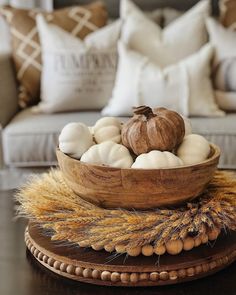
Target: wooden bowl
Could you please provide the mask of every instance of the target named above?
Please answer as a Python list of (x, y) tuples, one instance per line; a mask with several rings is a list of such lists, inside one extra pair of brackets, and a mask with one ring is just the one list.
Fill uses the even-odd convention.
[(208, 159), (198, 164), (178, 167), (169, 169), (165, 168), (161, 169), (122, 169), (88, 164), (72, 158), (58, 150), (56, 150), (58, 162), (67, 183), (73, 191), (84, 199), (95, 204), (105, 208), (110, 208), (147, 209), (172, 205), (176, 205), (194, 199), (202, 193), (212, 178), (217, 167), (220, 155), (220, 149), (215, 145), (211, 144), (211, 151)]

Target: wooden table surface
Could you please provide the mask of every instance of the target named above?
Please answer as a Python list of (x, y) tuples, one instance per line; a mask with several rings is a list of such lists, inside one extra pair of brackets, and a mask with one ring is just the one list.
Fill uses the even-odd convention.
[(42, 268), (31, 256), (26, 250), (24, 242), (24, 232), (26, 221), (22, 220), (13, 221), (15, 205), (13, 199), (13, 191), (0, 192), (0, 295), (76, 295), (86, 295), (91, 294), (96, 295), (117, 294), (121, 295), (131, 294), (136, 295), (140, 294), (157, 295), (184, 295), (188, 294), (195, 295), (236, 295), (236, 263), (224, 270), (212, 276), (196, 281), (175, 285), (162, 287), (142, 288), (116, 288), (96, 286), (86, 284), (78, 283), (61, 278)]

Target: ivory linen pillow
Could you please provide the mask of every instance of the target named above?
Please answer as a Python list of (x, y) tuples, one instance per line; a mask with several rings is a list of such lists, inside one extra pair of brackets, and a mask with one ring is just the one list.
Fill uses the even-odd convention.
[(175, 64), (162, 68), (157, 64), (153, 62), (150, 58), (128, 49), (126, 46), (121, 43), (119, 45), (119, 62), (116, 80), (112, 98), (107, 106), (103, 109), (102, 114), (109, 116), (128, 116), (132, 114), (132, 107), (140, 105), (149, 105), (152, 107), (165, 107), (173, 109), (185, 116), (221, 116), (225, 113), (219, 110), (214, 100), (214, 95), (210, 78), (210, 63), (213, 53), (213, 49), (211, 45), (207, 44), (198, 52)]
[(212, 18), (207, 18), (207, 26), (210, 38), (210, 41), (214, 47), (215, 51), (214, 60), (214, 66), (213, 70), (214, 78), (214, 83), (216, 88), (223, 91), (236, 91), (236, 32), (225, 28), (218, 22)]
[[(8, 7), (0, 8), (0, 13), (4, 15), (10, 27), (12, 46), (12, 54), (16, 70), (17, 78), (19, 82), (19, 105), (23, 108), (36, 103), (39, 101), (41, 64), (41, 47), (39, 41), (35, 18), (39, 11), (40, 10), (27, 10)], [(82, 38), (82, 39), (91, 32), (95, 31), (106, 24), (107, 18), (107, 13), (103, 3), (99, 2), (95, 2), (91, 4), (83, 6), (74, 6), (56, 10), (52, 12), (44, 12), (44, 15), (48, 22), (56, 24), (73, 35)]]
[(122, 29), (121, 39), (129, 48), (149, 57), (153, 61), (162, 67), (175, 63), (188, 56), (198, 51), (207, 41), (207, 33), (205, 25), (205, 20), (208, 15), (209, 17), (210, 8), (209, 1), (203, 0), (176, 20), (170, 23), (167, 27), (163, 29), (151, 20), (129, 0), (121, 0), (120, 14), (124, 22)]
[(121, 21), (117, 21), (89, 35), (83, 40), (73, 36), (57, 26), (47, 23), (42, 15), (37, 15), (37, 23), (42, 49), (42, 58), (43, 64), (41, 80), (41, 101), (38, 106), (34, 107), (33, 110), (39, 112), (45, 112), (49, 113), (76, 110), (100, 109), (105, 106), (112, 93), (116, 73), (117, 61), (117, 43), (120, 33)]
[(214, 47), (215, 51), (213, 67), (212, 71), (213, 73), (213, 80), (216, 91), (217, 102), (222, 109), (229, 110), (236, 110), (236, 51), (236, 32), (232, 30), (227, 29), (214, 19), (210, 17), (207, 21), (207, 26), (209, 33), (211, 43)]

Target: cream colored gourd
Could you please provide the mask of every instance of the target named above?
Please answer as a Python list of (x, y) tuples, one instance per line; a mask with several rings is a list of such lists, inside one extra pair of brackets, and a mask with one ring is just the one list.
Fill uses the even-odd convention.
[(106, 117), (99, 119), (93, 127), (94, 137), (97, 143), (100, 143), (106, 141), (112, 141), (118, 143), (122, 142), (121, 141), (121, 123), (117, 118), (109, 117)]
[(87, 151), (93, 144), (93, 139), (92, 135), (89, 130), (89, 129), (85, 124), (81, 123), (68, 123), (62, 130), (59, 136), (59, 149), (64, 153), (74, 158), (79, 159), (85, 151)]
[(154, 150), (148, 153), (142, 154), (137, 157), (133, 165), (132, 164), (132, 168), (149, 169), (169, 168), (176, 167), (183, 165), (183, 164), (182, 160), (178, 158), (178, 157), (171, 153), (166, 151), (163, 152)]
[(128, 149), (124, 146), (120, 144), (118, 144), (112, 141), (106, 141), (99, 144), (97, 144), (89, 148), (89, 150), (82, 155), (81, 160), (83, 162), (84, 162), (97, 165), (103, 165), (118, 168), (130, 168), (133, 163), (133, 160), (130, 154)]
[(207, 159), (209, 155), (210, 151), (210, 147), (209, 143), (203, 136), (195, 134), (191, 134), (186, 136), (185, 136), (182, 143), (179, 147), (177, 151), (177, 156), (182, 160), (185, 165), (190, 165), (199, 163)]

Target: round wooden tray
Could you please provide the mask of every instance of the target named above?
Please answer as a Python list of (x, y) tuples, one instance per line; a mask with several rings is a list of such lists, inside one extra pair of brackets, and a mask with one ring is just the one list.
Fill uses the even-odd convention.
[(127, 286), (131, 287), (144, 286), (152, 286), (173, 284), (192, 280), (207, 276), (216, 272), (224, 268), (236, 260), (236, 233), (228, 234), (219, 238), (214, 244), (201, 246), (188, 252), (184, 251), (180, 255), (172, 256), (167, 254), (160, 257), (126, 257), (125, 255), (115, 256), (103, 251), (98, 252), (90, 249), (76, 248), (69, 245), (62, 245), (51, 241), (49, 237), (43, 234), (42, 230), (35, 225), (29, 224), (25, 232), (25, 240), (27, 247), (37, 261), (48, 269), (57, 274), (74, 280), (98, 285)]
[(69, 187), (77, 194), (84, 199), (101, 207), (110, 208), (147, 209), (163, 206), (173, 205), (177, 205), (195, 198), (201, 194), (213, 177), (218, 164), (220, 154), (220, 150), (218, 146), (211, 144), (211, 152), (208, 159), (202, 162), (197, 164), (173, 168), (151, 169), (124, 169), (88, 164), (72, 158), (61, 152), (58, 148), (56, 151), (58, 162), (61, 170)]

